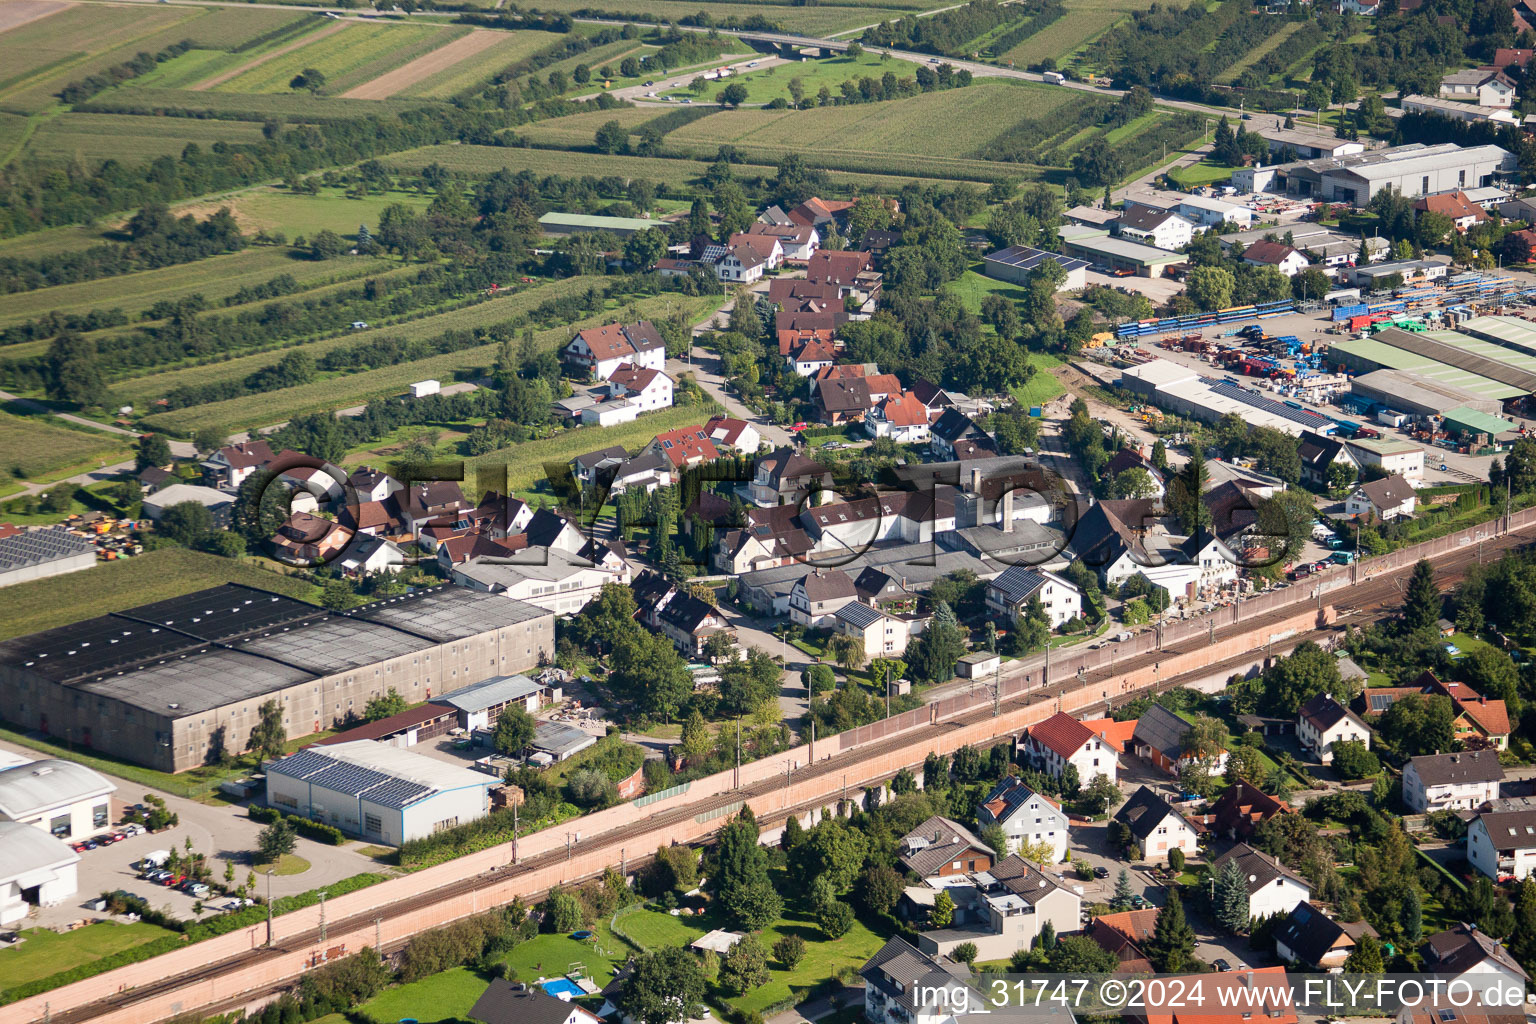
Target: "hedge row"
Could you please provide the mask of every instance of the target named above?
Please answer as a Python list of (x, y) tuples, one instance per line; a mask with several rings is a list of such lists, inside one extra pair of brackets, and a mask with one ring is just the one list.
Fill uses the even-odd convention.
[(251, 819), (264, 824), (272, 824), (283, 819), (299, 834), (314, 841), (336, 846), (342, 845), (346, 840), (345, 834), (338, 828), (316, 820), (295, 815), (286, 815), (277, 809), (253, 804), (248, 810), (248, 815)]

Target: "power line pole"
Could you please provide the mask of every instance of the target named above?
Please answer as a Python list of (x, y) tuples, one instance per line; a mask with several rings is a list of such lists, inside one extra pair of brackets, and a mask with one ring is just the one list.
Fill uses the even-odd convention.
[(327, 938), (327, 925), (325, 913), (325, 900), (328, 894), (325, 890), (320, 890), (318, 893), (320, 912), (320, 943), (323, 947)]
[(267, 914), (266, 945), (269, 949), (273, 943), (273, 899), (271, 890), (273, 870), (269, 869), (266, 873), (267, 881)]

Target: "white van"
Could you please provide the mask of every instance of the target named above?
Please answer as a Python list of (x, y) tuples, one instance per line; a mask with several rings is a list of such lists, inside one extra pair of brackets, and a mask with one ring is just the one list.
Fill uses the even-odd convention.
[(160, 868), (167, 862), (171, 854), (170, 850), (156, 850), (145, 854), (136, 865), (141, 870)]

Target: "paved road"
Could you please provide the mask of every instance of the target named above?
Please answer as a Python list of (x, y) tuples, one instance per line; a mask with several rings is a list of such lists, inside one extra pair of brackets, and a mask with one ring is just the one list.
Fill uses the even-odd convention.
[[(685, 372), (691, 374), (702, 390), (727, 410), (730, 416), (752, 423), (770, 446), (776, 448), (791, 444), (794, 436), (783, 427), (775, 425), (743, 404), (735, 395), (728, 390), (721, 372), (722, 366), (719, 356), (699, 343), (700, 339), (706, 337), (718, 323), (725, 323), (734, 307), (735, 299), (734, 293), (724, 301), (721, 306), (694, 325), (692, 330), (693, 340), (689, 360), (669, 359), (666, 366), (667, 372), (675, 378)], [(766, 293), (767, 285), (765, 280), (751, 291)]]

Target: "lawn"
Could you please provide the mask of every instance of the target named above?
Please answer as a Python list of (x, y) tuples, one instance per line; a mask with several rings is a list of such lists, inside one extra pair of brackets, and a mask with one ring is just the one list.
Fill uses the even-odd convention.
[(0, 950), (0, 990), (37, 978), (46, 977), (175, 933), (159, 926), (141, 922), (126, 924), (104, 922), (65, 933), (37, 927), (20, 932), (26, 941), (13, 948)]
[(282, 231), (290, 240), (328, 229), (354, 241), (360, 223), (376, 229), (383, 209), (398, 204), (422, 211), (430, 204), (431, 198), (416, 192), (395, 191), (350, 199), (341, 189), (322, 189), (314, 196), (291, 192), (276, 186), (263, 186), (226, 197), (185, 203), (174, 208), (175, 214), (193, 213), (201, 217), (227, 206), (245, 231)]
[(1234, 168), (1216, 162), (1209, 159), (1205, 159), (1193, 165), (1174, 169), (1168, 172), (1168, 177), (1181, 188), (1189, 189), (1224, 181), (1230, 178)]
[(766, 104), (778, 97), (793, 103), (790, 82), (798, 78), (803, 88), (802, 95), (815, 98), (824, 86), (834, 96), (839, 96), (841, 83), (867, 76), (878, 81), (887, 70), (900, 78), (914, 77), (918, 65), (913, 62), (884, 57), (877, 51), (867, 51), (858, 58), (851, 58), (846, 55), (791, 63), (754, 71), (719, 82), (707, 82), (702, 93), (687, 88), (670, 91), (663, 95), (672, 97), (711, 100), (725, 84), (741, 84), (748, 88), (747, 104)]
[(8, 477), (35, 480), (66, 476), (120, 460), (129, 454), (129, 438), (86, 428), (75, 429), (52, 423), (43, 418), (13, 415), (7, 412), (0, 413), (0, 484)]
[(161, 548), (130, 559), (102, 563), (91, 569), (0, 588), (0, 640), (18, 636), (232, 582), (273, 591), (303, 600), (313, 599), (318, 591), (311, 584), (254, 567), (252, 563), (179, 548)]

